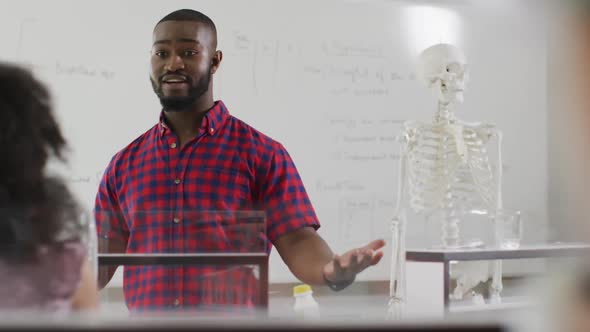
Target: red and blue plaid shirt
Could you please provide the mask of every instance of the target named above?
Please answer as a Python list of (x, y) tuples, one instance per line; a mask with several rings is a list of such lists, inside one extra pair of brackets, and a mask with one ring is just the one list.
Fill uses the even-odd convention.
[[(218, 101), (203, 119), (197, 136), (181, 148), (176, 135), (166, 126), (163, 114), (160, 122), (114, 156), (104, 173), (96, 199), (95, 212), (98, 234), (102, 241), (119, 241), (126, 244), (126, 253), (183, 253), (263, 251), (270, 252), (271, 243), (283, 235), (306, 226), (318, 228), (319, 223), (294, 163), (283, 146), (230, 114), (222, 102)], [(127, 266), (124, 271), (124, 292), (127, 305), (130, 309), (158, 309), (225, 304), (251, 305), (256, 301), (257, 281), (249, 268), (241, 267), (230, 268), (195, 266)], [(263, 210), (266, 214), (266, 227), (255, 235), (256, 229), (238, 225), (235, 219), (223, 217), (242, 210)], [(264, 239), (263, 246), (252, 247), (252, 239), (261, 235)]]

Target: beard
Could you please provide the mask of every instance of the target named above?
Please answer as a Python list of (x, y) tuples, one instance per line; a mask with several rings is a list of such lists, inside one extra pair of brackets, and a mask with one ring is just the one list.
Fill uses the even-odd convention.
[(163, 74), (159, 79), (159, 85), (150, 77), (150, 81), (153, 89), (159, 99), (162, 106), (165, 111), (180, 112), (190, 111), (197, 99), (198, 99), (209, 90), (209, 87), (212, 76), (211, 70), (207, 70), (207, 75), (201, 77), (198, 81), (194, 82), (189, 76), (187, 79), (190, 87), (186, 96), (165, 96), (162, 87), (162, 80)]

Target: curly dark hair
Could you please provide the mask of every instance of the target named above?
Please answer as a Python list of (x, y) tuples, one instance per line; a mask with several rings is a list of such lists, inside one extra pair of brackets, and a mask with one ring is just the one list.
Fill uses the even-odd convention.
[(31, 254), (41, 245), (49, 245), (58, 243), (66, 222), (75, 224), (79, 217), (78, 205), (62, 180), (58, 178), (45, 176), (45, 167), (50, 157), (55, 157), (65, 162), (63, 152), (66, 146), (66, 142), (52, 111), (50, 96), (46, 87), (27, 70), (14, 65), (0, 63), (0, 153), (3, 157), (0, 163), (0, 255), (4, 256), (18, 254), (20, 258), (27, 253)]

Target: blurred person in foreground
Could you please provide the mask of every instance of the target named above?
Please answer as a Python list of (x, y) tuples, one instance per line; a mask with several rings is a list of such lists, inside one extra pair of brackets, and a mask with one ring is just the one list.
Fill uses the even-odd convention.
[[(554, 24), (549, 41), (554, 43), (549, 50), (550, 59), (549, 72), (550, 120), (555, 131), (554, 166), (557, 171), (553, 175), (552, 182), (560, 184), (559, 193), (550, 202), (550, 207), (556, 211), (552, 217), (560, 240), (590, 242), (590, 144), (590, 0), (570, 0), (552, 3), (552, 20)], [(548, 288), (546, 319), (550, 319), (546, 331), (590, 331), (590, 249), (576, 260), (565, 263), (567, 268), (553, 266), (548, 270), (553, 273)], [(564, 263), (563, 260), (552, 264)]]
[(97, 287), (93, 272), (87, 257), (87, 244), (89, 233), (89, 223), (81, 218), (82, 214), (73, 196), (60, 178), (46, 175), (46, 164), (52, 157), (62, 160), (66, 142), (52, 112), (48, 90), (27, 71), (13, 65), (0, 63), (0, 153), (3, 157), (0, 166), (0, 310), (13, 312), (21, 310), (60, 313), (76, 310), (89, 310), (97, 307)]

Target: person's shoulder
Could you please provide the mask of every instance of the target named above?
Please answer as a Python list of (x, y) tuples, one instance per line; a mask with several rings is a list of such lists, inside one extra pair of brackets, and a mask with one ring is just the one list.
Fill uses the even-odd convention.
[(110, 162), (108, 168), (116, 167), (127, 161), (133, 157), (145, 147), (149, 142), (153, 136), (153, 135), (157, 134), (158, 124), (156, 124), (148, 130), (136, 138), (131, 142), (127, 145), (121, 149), (112, 157)]
[(240, 119), (234, 116), (230, 116), (230, 121), (232, 124), (233, 131), (238, 135), (241, 143), (243, 144), (247, 144), (261, 152), (272, 153), (282, 152), (286, 150), (282, 143), (257, 129)]

